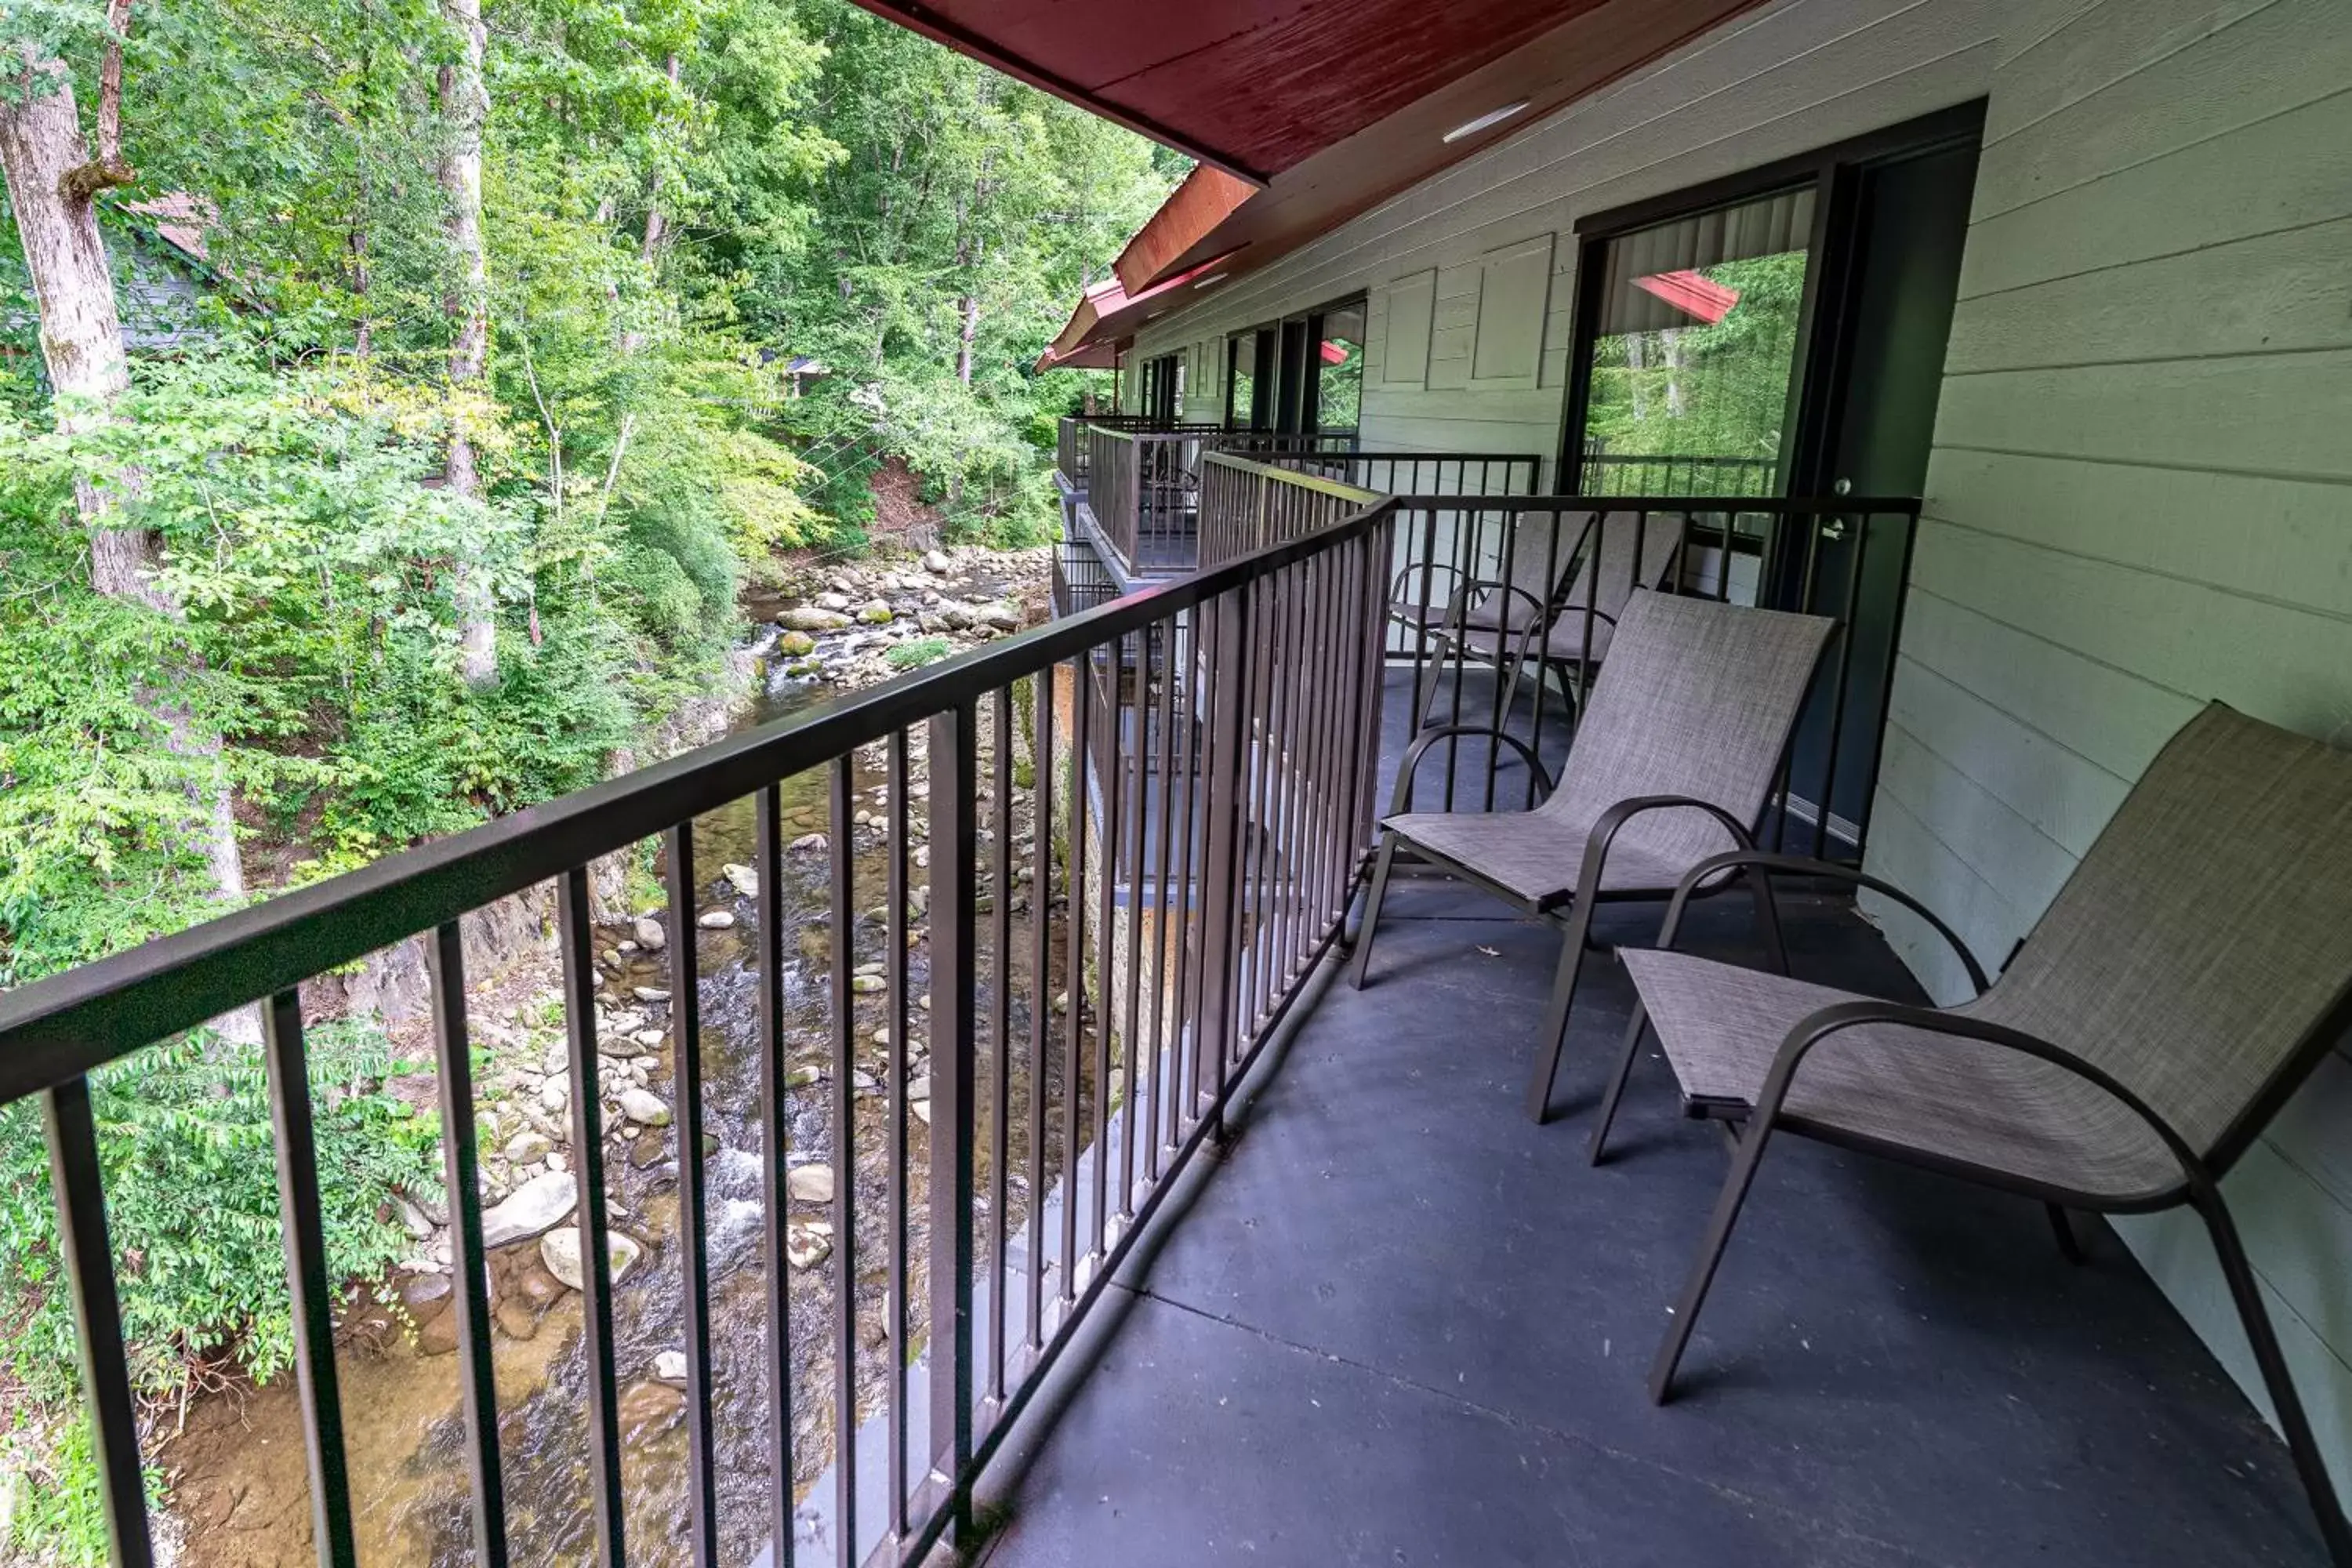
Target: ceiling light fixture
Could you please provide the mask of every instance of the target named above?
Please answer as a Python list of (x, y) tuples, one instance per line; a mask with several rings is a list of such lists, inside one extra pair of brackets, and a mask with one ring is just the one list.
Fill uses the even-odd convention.
[(1492, 110), (1465, 122), (1444, 133), (1441, 141), (1451, 143), (1500, 123), (1521, 112), (1528, 107), (1528, 100), (1520, 100)]
[(1230, 276), (1229, 272), (1222, 271), (1196, 281), (1191, 286), (1196, 289), (1204, 289), (1223, 280)]

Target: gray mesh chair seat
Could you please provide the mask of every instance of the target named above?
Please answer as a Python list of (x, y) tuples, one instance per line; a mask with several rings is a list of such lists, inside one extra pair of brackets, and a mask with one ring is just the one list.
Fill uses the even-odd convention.
[[(2080, 1257), (2064, 1209), (2140, 1213), (2186, 1205), (2204, 1221), (2278, 1418), (2336, 1563), (2352, 1568), (2352, 1540), (2219, 1184), (2288, 1096), (2352, 1029), (2352, 754), (2213, 704), (2176, 734), (2149, 765), (1995, 984), (1947, 925), (1901, 890), (1856, 869), (1741, 848), (1692, 866), (1670, 904), (1658, 951), (1622, 953), (1639, 998), (1592, 1140), (1597, 1162), (1644, 1039), (1654, 1033), (1682, 1089), (1686, 1110), (1743, 1123), (1733, 1167), (1652, 1374), (1653, 1395), (1664, 1399), (1769, 1140), (1778, 1130), (1818, 1136), (2043, 1200), (2069, 1256)], [(1979, 994), (1946, 1009), (1869, 1000), (1787, 976), (1754, 972), (1672, 951), (1687, 899), (1711, 879), (1743, 870), (1761, 878), (1786, 871), (1858, 883), (1906, 905), (1954, 949)]]
[(1387, 817), (1354, 962), (1354, 984), (1365, 984), (1382, 901), (1400, 847), (1445, 865), (1530, 910), (1563, 920), (1563, 953), (1528, 1093), (1529, 1115), (1545, 1118), (1596, 902), (1629, 899), (1665, 900), (1690, 867), (1723, 850), (1748, 847), (1833, 623), (1824, 618), (1633, 590), (1627, 596), (1609, 662), (1596, 679), (1556, 788), (1530, 812), (1409, 811), (1418, 764), (1438, 740), (1475, 732), (1520, 750), (1538, 784), (1549, 784), (1533, 752), (1504, 730), (1444, 725), (1423, 731), (1402, 761), (1392, 811)]
[[(1781, 1105), (1782, 1124), (1844, 1141), (1864, 1140), (1984, 1172), (2136, 1205), (2179, 1189), (2181, 1168), (2157, 1134), (2097, 1087), (2063, 1069), (1990, 1045), (1896, 1024), (1878, 1024), (1843, 1031), (1813, 1051)], [(1831, 1006), (1875, 1000), (1784, 976), (1737, 968), (1681, 953), (1627, 949), (1621, 952), (1686, 1100), (1696, 1105), (1744, 1109), (1756, 1103), (1788, 1034), (1802, 1020)]]

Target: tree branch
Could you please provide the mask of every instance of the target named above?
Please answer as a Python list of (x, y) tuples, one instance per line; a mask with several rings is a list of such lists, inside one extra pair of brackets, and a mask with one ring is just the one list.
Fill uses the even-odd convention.
[(86, 205), (104, 189), (131, 185), (138, 176), (121, 156), (121, 124), (122, 92), (122, 45), (128, 32), (133, 0), (108, 0), (107, 23), (108, 37), (101, 67), (96, 157), (65, 173), (59, 179), (59, 193), (68, 201)]

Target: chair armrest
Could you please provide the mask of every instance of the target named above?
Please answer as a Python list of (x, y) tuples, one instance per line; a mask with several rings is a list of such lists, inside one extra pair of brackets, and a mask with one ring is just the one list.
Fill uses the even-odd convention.
[(2139, 1096), (2104, 1069), (2057, 1045), (2018, 1029), (1948, 1011), (1896, 1003), (1861, 1001), (1833, 1005), (1798, 1020), (1784, 1038), (1759, 1095), (1754, 1115), (1767, 1130), (1780, 1114), (1800, 1065), (1815, 1047), (1846, 1029), (1871, 1024), (1893, 1024), (2000, 1047), (2054, 1066), (2103, 1091), (2148, 1126), (2181, 1166), (2185, 1182), (2201, 1197), (2210, 1195), (2214, 1181), (2204, 1163), (2174, 1129)]
[(1916, 898), (1898, 887), (1853, 867), (1808, 857), (1745, 848), (1715, 855), (1693, 867), (1676, 888), (1661, 931), (1659, 948), (1672, 949), (1687, 900), (1701, 882), (1726, 870), (1745, 869), (1765, 879), (1779, 872), (1834, 879), (1894, 899), (1919, 916), (1943, 939), (1959, 959), (1978, 995), (1983, 994), (1990, 984), (1976, 958), (1952, 929)]
[(1401, 761), (1388, 816), (1401, 814), (1409, 807), (1418, 765), (1431, 745), (1441, 739), (1466, 735), (1484, 736), (1511, 745), (1525, 760), (1547, 795), (1553, 787), (1553, 780), (1530, 745), (1500, 727), (1455, 724), (1431, 727), (1419, 731)]
[[(1408, 565), (1398, 572), (1391, 584), (1388, 601), (1391, 618), (1424, 628), (1430, 624), (1426, 621), (1410, 622), (1398, 606), (1411, 603), (1405, 597), (1405, 584), (1418, 574), (1427, 581), (1440, 573), (1459, 580), (1466, 575), (1462, 569), (1449, 563), (1429, 562)], [(1438, 624), (1447, 624), (1454, 616), (1463, 588), (1458, 584), (1448, 591), (1448, 606)]]
[(1651, 811), (1669, 809), (1699, 809), (1713, 816), (1730, 832), (1736, 844), (1743, 850), (1754, 848), (1749, 828), (1720, 805), (1693, 797), (1670, 794), (1627, 798), (1612, 805), (1596, 820), (1589, 835), (1577, 886), (1572, 893), (1546, 900), (1538, 907), (1549, 910), (1570, 898), (1587, 907), (1598, 891), (1609, 850), (1618, 832), (1636, 816)]

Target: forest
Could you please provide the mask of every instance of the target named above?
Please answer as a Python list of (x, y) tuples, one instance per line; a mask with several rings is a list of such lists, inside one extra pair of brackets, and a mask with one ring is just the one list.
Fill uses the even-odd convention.
[[(0, 0), (0, 987), (13, 986), (607, 776), (657, 749), (679, 705), (709, 693), (744, 626), (738, 596), (783, 567), (868, 547), (878, 470), (908, 476), (949, 540), (1020, 545), (1050, 533), (1052, 419), (1079, 399), (1079, 373), (1031, 370), (1073, 301), (1186, 170), (1184, 160), (835, 0)], [(260, 1084), (199, 1038), (98, 1088), (110, 1206), (127, 1257), (125, 1306), (142, 1394), (160, 1398), (200, 1366), (262, 1378), (282, 1369), (289, 1342)], [(0, 1110), (0, 1543), (43, 1562), (89, 1560), (96, 1530), (36, 1107)], [(430, 1182), (434, 1132), (364, 1091), (384, 1071), (381, 1042), (356, 1031), (316, 1047), (320, 1070), (344, 1086), (321, 1121), (332, 1246), (356, 1274), (392, 1258), (378, 1196), (392, 1180)], [(197, 1241), (173, 1219), (200, 1202), (222, 1218)]]

